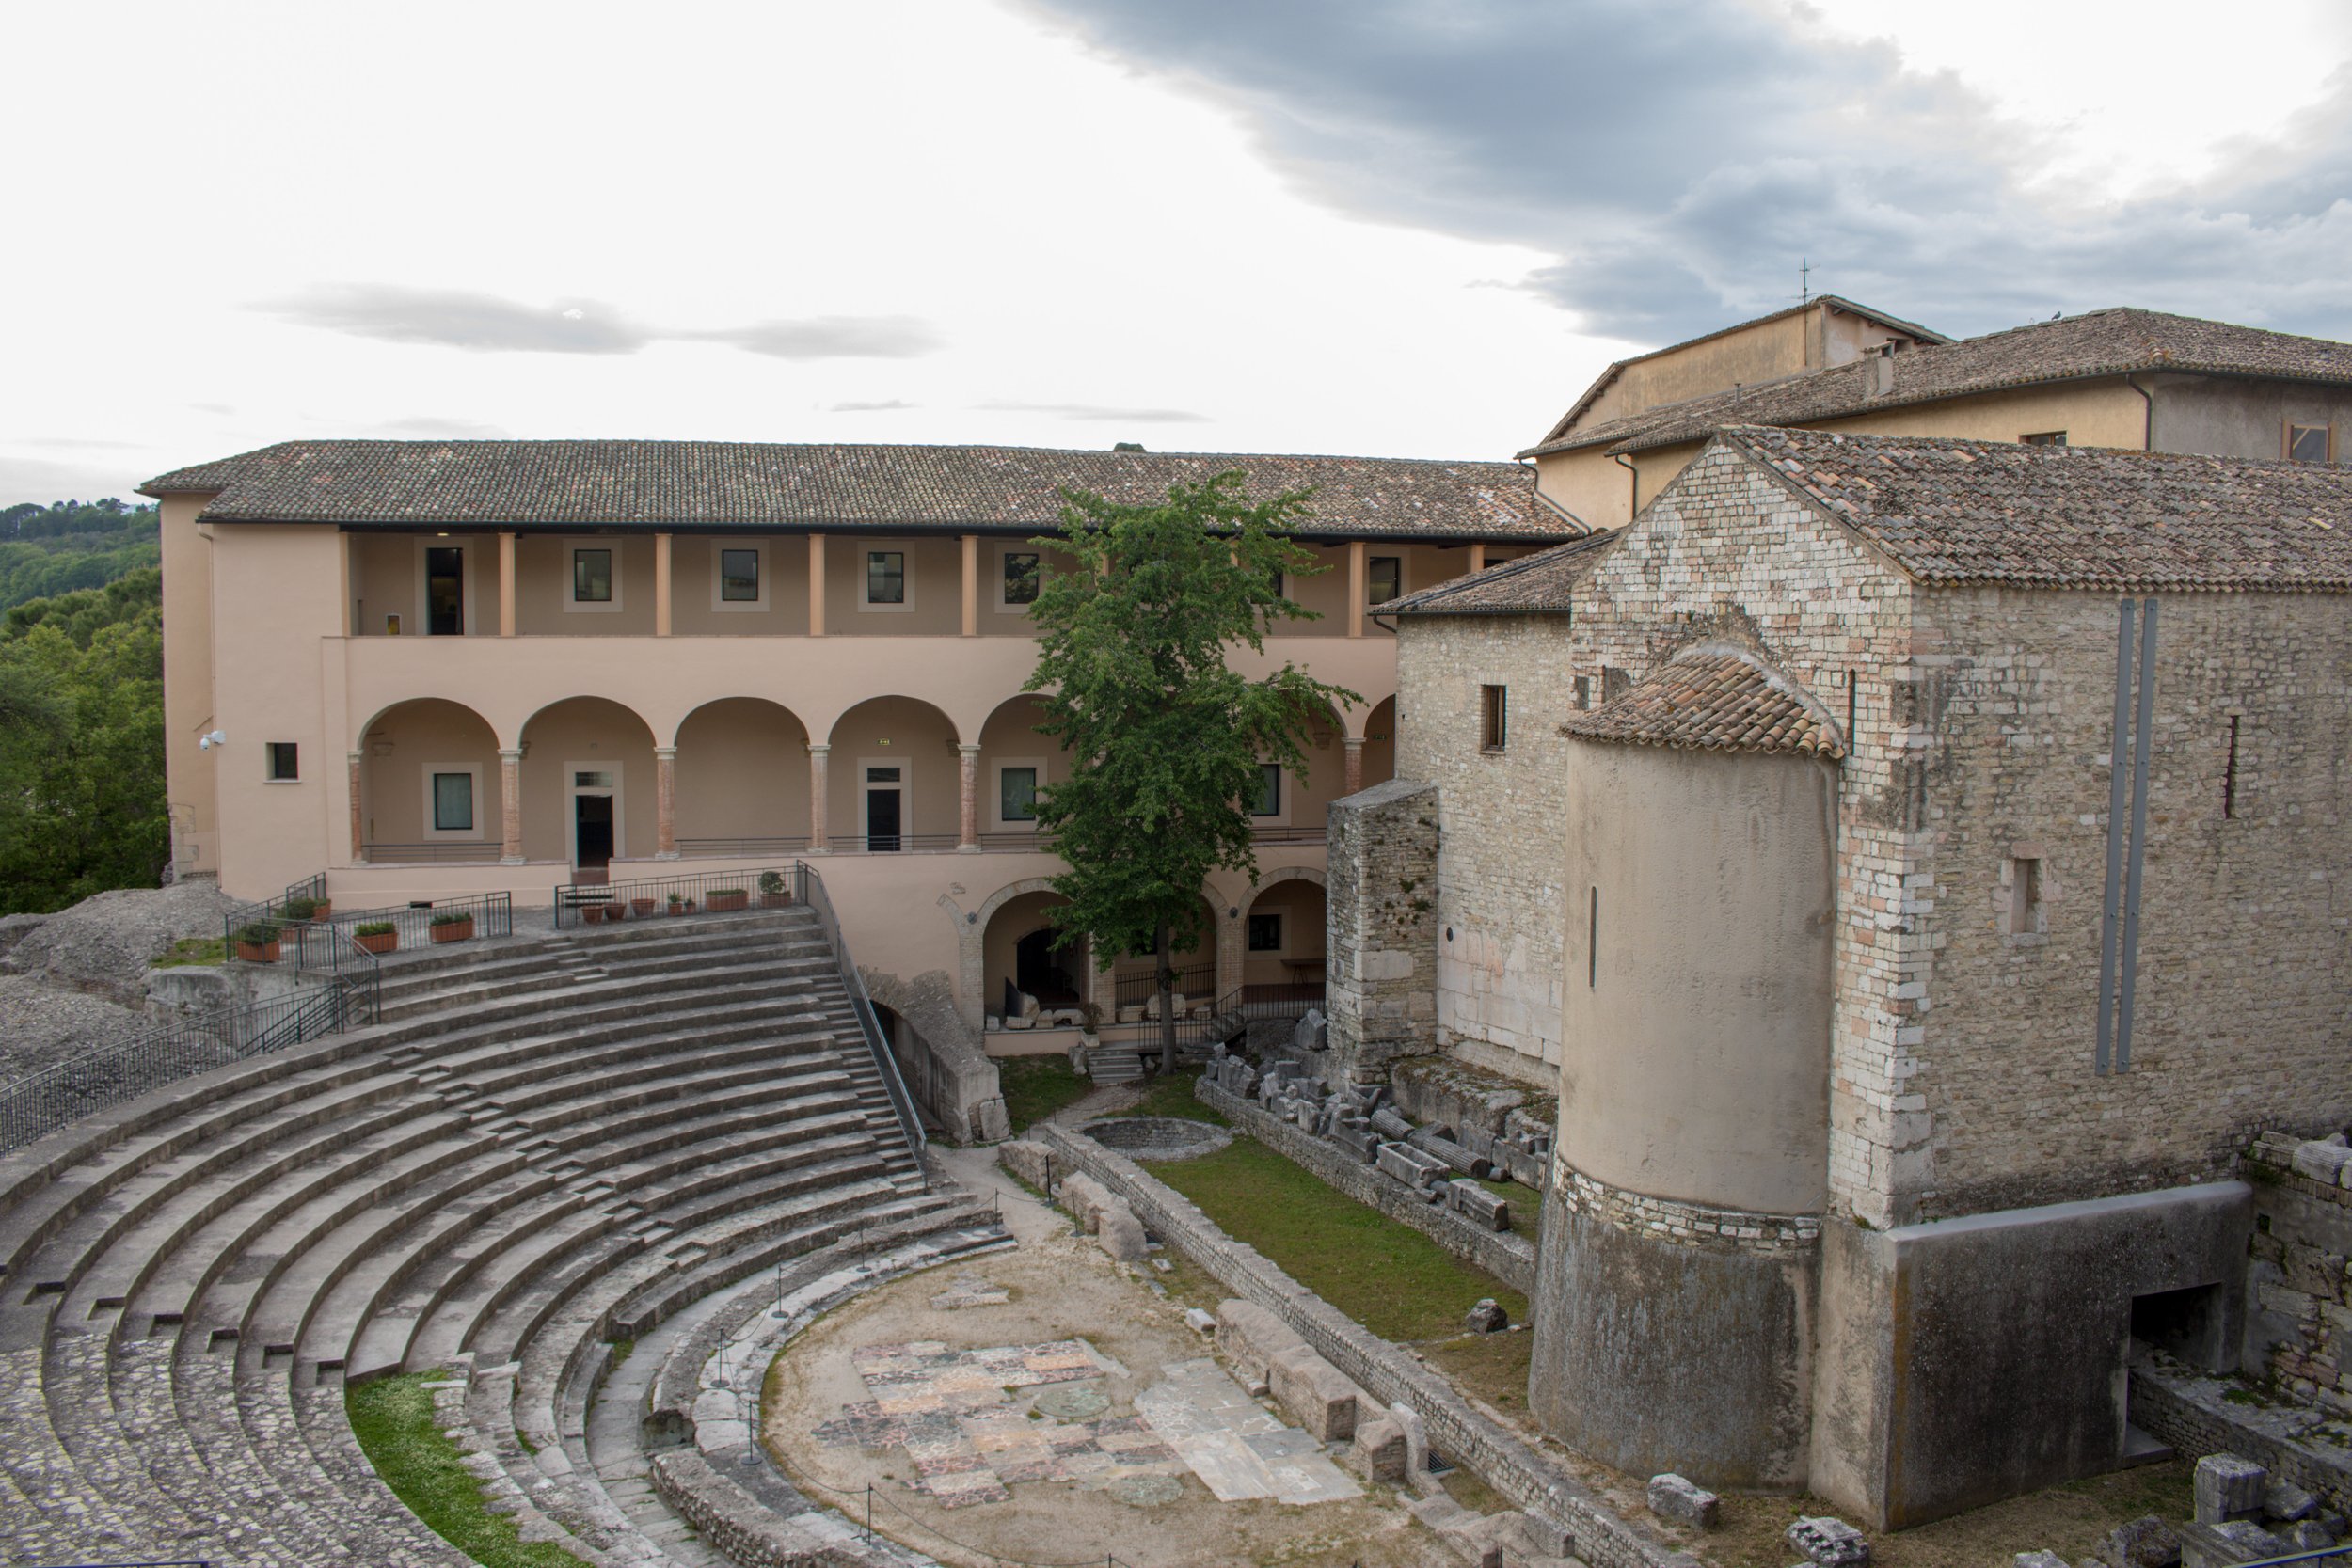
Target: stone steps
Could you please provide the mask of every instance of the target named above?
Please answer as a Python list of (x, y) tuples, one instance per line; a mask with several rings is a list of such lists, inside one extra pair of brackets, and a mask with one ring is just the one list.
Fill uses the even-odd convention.
[(80, 1556), (201, 1556), (258, 1564), (343, 1562), (452, 1568), (464, 1560), (402, 1509), (359, 1452), (341, 1408), (345, 1380), (446, 1365), (466, 1380), (462, 1416), (535, 1532), (599, 1562), (712, 1561), (647, 1489), (621, 1504), (573, 1474), (611, 1337), (652, 1329), (708, 1293), (814, 1249), (850, 1244), (878, 1223), (953, 1212), (949, 1197), (927, 1193), (829, 951), (799, 909), (494, 941), (387, 959), (378, 1025), (204, 1073), (0, 1160), (0, 1398), (21, 1430), (0, 1452), (0, 1503), (13, 1545)]

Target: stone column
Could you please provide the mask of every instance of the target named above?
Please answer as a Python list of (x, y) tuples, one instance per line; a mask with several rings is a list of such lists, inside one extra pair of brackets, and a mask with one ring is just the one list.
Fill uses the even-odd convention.
[(1435, 1049), (1437, 933), (1435, 899), (1404, 899), (1390, 891), (1401, 885), (1436, 887), (1438, 787), (1412, 780), (1390, 780), (1331, 805), (1328, 821), (1327, 1006), (1330, 1048), (1353, 1083), (1382, 1082), (1392, 1061)]
[(364, 861), (364, 823), (362, 795), (362, 774), (363, 753), (356, 751), (347, 753), (348, 772), (350, 858), (354, 864)]
[(655, 535), (654, 588), (655, 601), (655, 636), (667, 638), (672, 635), (672, 534), (658, 531)]
[(656, 782), (657, 799), (656, 859), (677, 859), (678, 855), (675, 839), (675, 769), (676, 749), (673, 747), (658, 747), (655, 751), (657, 772)]
[(959, 853), (978, 853), (978, 788), (980, 746), (976, 743), (959, 743), (960, 768), (960, 822)]
[(1348, 544), (1348, 610), (1347, 636), (1352, 639), (1363, 638), (1368, 583), (1367, 549), (1364, 540), (1354, 540)]
[(1363, 751), (1366, 738), (1359, 736), (1347, 736), (1343, 738), (1344, 753), (1343, 796), (1352, 796), (1363, 788)]
[(501, 748), (499, 752), (501, 761), (501, 863), (514, 865), (524, 864), (522, 832), (521, 786), (520, 767), (523, 753), (520, 748)]
[[(825, 550), (826, 539), (823, 533), (813, 533), (808, 536), (808, 636), (818, 637), (826, 636), (825, 616)], [(817, 842), (821, 842), (821, 823)]]
[(978, 536), (965, 533), (961, 538), (961, 635), (968, 638), (977, 636), (978, 627)]
[(500, 636), (512, 637), (517, 634), (516, 566), (516, 535), (513, 531), (499, 532), (499, 575)]
[(809, 838), (810, 852), (816, 854), (829, 853), (828, 817), (828, 797), (830, 743), (811, 743), (808, 748), (811, 767), (811, 817)]

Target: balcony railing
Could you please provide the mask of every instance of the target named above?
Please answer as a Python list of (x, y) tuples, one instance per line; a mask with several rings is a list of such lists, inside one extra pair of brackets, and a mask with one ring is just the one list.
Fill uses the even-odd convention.
[(367, 843), (362, 846), (361, 858), (366, 863), (388, 864), (432, 864), (495, 863), (501, 859), (501, 847), (499, 843), (479, 841), (449, 842), (428, 843)]

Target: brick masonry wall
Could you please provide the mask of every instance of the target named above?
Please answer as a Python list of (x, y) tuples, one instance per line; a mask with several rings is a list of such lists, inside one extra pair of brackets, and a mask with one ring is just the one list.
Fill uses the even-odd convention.
[(1042, 1124), (1033, 1131), (1070, 1167), (1085, 1171), (1127, 1201), (1150, 1230), (1235, 1294), (1270, 1309), (1341, 1372), (1384, 1402), (1406, 1404), (1422, 1418), (1432, 1448), (1471, 1472), (1514, 1504), (1562, 1530), (1565, 1551), (1596, 1568), (1698, 1568), (1695, 1560), (1670, 1547), (1644, 1526), (1620, 1518), (1585, 1487), (1504, 1427), (1470, 1406), (1439, 1376), (1347, 1318), (1248, 1245), (1232, 1240), (1196, 1206), (1130, 1161), (1057, 1125)]

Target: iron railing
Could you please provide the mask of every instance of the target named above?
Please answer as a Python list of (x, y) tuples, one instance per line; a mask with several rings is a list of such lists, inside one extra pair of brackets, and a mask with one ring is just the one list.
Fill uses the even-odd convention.
[[(1114, 976), (1113, 1006), (1120, 1009), (1148, 1003), (1159, 991), (1156, 970)], [(1216, 986), (1216, 967), (1213, 961), (1187, 965), (1175, 970), (1173, 990), (1190, 1003), (1214, 992)]]
[(500, 843), (481, 841), (443, 841), (425, 843), (368, 843), (361, 846), (361, 862), (373, 864), (427, 863), (494, 863), (501, 858), (502, 847)]
[[(281, 928), (281, 956), (304, 970), (334, 974), (374, 973), (379, 966), (377, 946), (384, 952), (421, 950), (437, 942), (513, 935), (512, 894), (502, 891), (371, 910), (336, 911), (330, 921), (289, 924)], [(366, 939), (358, 935), (360, 927), (379, 927), (392, 926), (390, 933), (373, 932)]]
[(0, 1153), (24, 1146), (78, 1118), (99, 1112), (189, 1075), (375, 1022), (380, 995), (371, 975), (326, 979), (319, 985), (240, 1007), (202, 1007), (58, 1061), (0, 1086)]
[(294, 917), (288, 913), (299, 904), (314, 912), (317, 907), (328, 903), (326, 874), (322, 872), (289, 885), (272, 899), (229, 905), (223, 915), (223, 933), (225, 944), (233, 951), (237, 931), (255, 925), (279, 925)]
[(1177, 1025), (1177, 1043), (1180, 1053), (1205, 1053), (1215, 1044), (1233, 1039), (1255, 1022), (1297, 1022), (1309, 1010), (1322, 1005), (1324, 987), (1319, 983), (1279, 983), (1244, 986), (1226, 992), (1205, 1015), (1179, 1019)]
[(556, 887), (553, 898), (554, 927), (566, 930), (587, 924), (732, 912), (749, 909), (782, 907), (801, 901), (794, 883), (794, 865), (654, 878), (605, 883), (576, 882)]
[(848, 948), (838, 920), (818, 873), (804, 861), (793, 867), (793, 892), (813, 911), (836, 958), (837, 966), (877, 1068), (904, 1132), (928, 1180), (928, 1165), (922, 1161), (928, 1139), (889, 1043), (883, 1037), (877, 1013)]
[(806, 851), (809, 844), (806, 834), (795, 835), (683, 838), (676, 841), (680, 857), (686, 859), (796, 856)]

